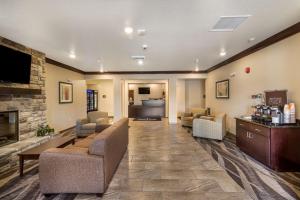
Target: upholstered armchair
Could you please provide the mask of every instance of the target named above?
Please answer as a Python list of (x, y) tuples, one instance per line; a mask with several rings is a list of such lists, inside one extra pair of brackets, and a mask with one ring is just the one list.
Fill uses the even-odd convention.
[(109, 123), (108, 114), (107, 112), (95, 111), (93, 112), (89, 112), (87, 118), (83, 119), (80, 119), (76, 121), (76, 135), (79, 137), (84, 137), (96, 132), (100, 132), (106, 128), (110, 126)]
[(182, 126), (191, 127), (193, 126), (193, 120), (197, 118), (201, 118), (199, 117), (204, 116), (207, 114), (207, 110), (203, 108), (192, 108), (191, 107), (190, 112), (186, 113), (182, 113), (181, 118), (181, 120)]
[(225, 129), (226, 123), (226, 114), (224, 113), (222, 113), (217, 115), (213, 118), (209, 118), (205, 117), (193, 120), (193, 136), (196, 137), (208, 138), (211, 139), (222, 140), (226, 133), (226, 127)]

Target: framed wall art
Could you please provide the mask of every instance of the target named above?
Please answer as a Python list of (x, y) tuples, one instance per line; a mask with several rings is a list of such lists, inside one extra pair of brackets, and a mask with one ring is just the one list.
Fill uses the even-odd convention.
[(59, 103), (62, 104), (69, 103), (73, 103), (73, 84), (71, 83), (63, 82), (59, 82)]
[(216, 82), (216, 98), (219, 99), (229, 99), (229, 80), (227, 79), (228, 80), (224, 80)]

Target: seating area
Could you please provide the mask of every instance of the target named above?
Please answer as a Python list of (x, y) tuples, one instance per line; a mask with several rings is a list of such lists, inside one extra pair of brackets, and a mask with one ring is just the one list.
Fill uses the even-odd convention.
[(152, 1), (146, 0), (106, 1), (49, 1), (12, 0), (0, 2), (0, 200), (80, 200), (94, 199), (105, 200), (188, 200), (213, 199), (228, 200), (295, 200), (300, 199), (300, 103), (299, 85), (300, 63), (300, 0), (279, 1), (265, 0), (255, 1), (219, 0)]
[(83, 137), (88, 136), (96, 132), (100, 132), (106, 128), (109, 127), (109, 122), (108, 113), (106, 112), (96, 111), (92, 111), (94, 112), (90, 112), (87, 114), (87, 118), (82, 119), (78, 119), (76, 122), (76, 135), (79, 137)]
[(72, 193), (90, 193), (101, 194), (105, 192), (117, 168), (127, 149), (128, 141), (128, 119), (125, 118), (120, 120), (99, 134), (93, 134), (78, 142), (73, 145), (66, 148), (51, 148), (45, 151), (40, 155), (39, 164), (39, 169), (40, 189), (43, 194)]

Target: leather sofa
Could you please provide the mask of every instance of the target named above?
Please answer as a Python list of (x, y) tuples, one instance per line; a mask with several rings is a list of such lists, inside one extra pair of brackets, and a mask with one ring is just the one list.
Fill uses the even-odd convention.
[(108, 114), (109, 113), (105, 112), (98, 111), (88, 112), (87, 118), (77, 120), (76, 123), (76, 133), (78, 137), (85, 137), (95, 132), (100, 132), (106, 128), (107, 128), (109, 124)]
[(40, 187), (41, 193), (46, 194), (69, 193), (93, 193), (100, 194), (105, 192), (115, 172), (127, 149), (128, 141), (128, 118), (123, 118), (111, 126), (100, 133), (93, 134), (77, 142), (73, 145), (65, 148), (52, 148), (47, 150), (40, 155), (39, 162), (39, 171)]
[(191, 107), (190, 112), (186, 113), (182, 113), (181, 118), (181, 122), (182, 126), (188, 127), (192, 127), (193, 125), (193, 120), (197, 118), (201, 118), (199, 117), (204, 116), (207, 114), (207, 110), (204, 108), (192, 108)]

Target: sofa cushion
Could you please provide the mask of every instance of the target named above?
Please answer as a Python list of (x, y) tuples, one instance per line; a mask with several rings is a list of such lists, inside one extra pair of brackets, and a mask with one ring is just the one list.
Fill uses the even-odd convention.
[(89, 112), (88, 114), (88, 118), (89, 122), (96, 123), (97, 121), (97, 119), (102, 118), (108, 118), (108, 114), (107, 112), (95, 111), (93, 112)]
[(84, 130), (89, 130), (97, 128), (96, 127), (96, 123), (89, 123), (81, 125), (81, 129)]
[(87, 138), (83, 139), (77, 142), (73, 145), (75, 147), (88, 148), (89, 146), (93, 141), (93, 139), (91, 138)]

